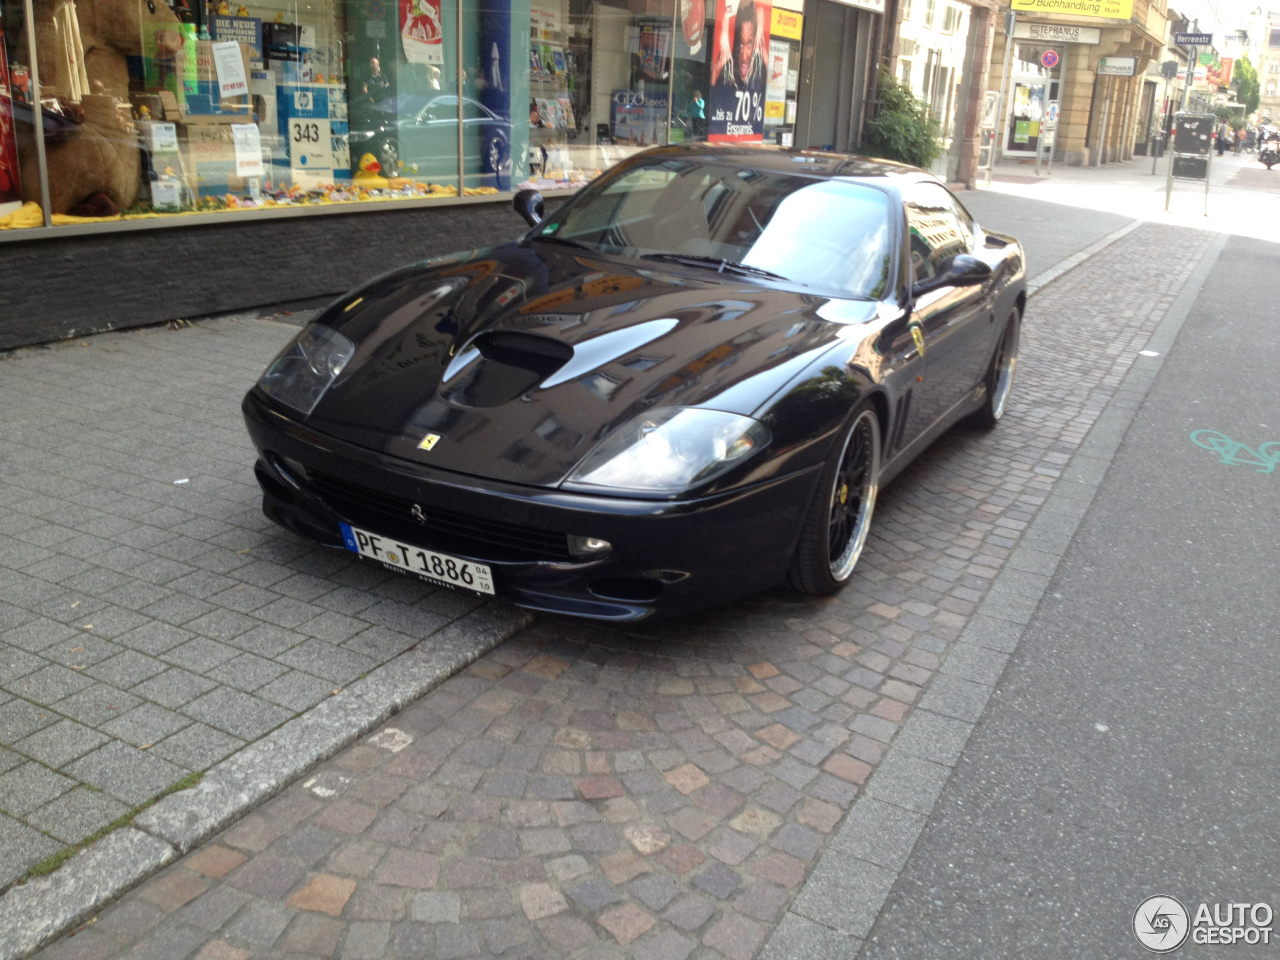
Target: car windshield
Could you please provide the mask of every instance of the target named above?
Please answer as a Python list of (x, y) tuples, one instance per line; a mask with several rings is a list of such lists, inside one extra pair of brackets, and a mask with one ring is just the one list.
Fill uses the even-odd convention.
[(588, 188), (540, 231), (538, 235), (573, 241), (593, 249), (635, 257), (671, 254), (749, 266), (803, 285), (838, 291), (846, 297), (878, 299), (887, 288), (891, 260), (890, 207), (886, 194), (860, 184), (748, 168), (727, 159), (687, 161), (660, 160), (629, 167), (623, 174)]

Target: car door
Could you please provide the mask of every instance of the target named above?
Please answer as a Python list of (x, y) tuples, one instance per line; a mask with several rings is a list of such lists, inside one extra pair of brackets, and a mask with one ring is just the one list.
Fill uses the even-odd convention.
[[(916, 392), (921, 416), (930, 426), (971, 393), (983, 375), (990, 355), (990, 325), (994, 316), (984, 284), (963, 286), (947, 285), (930, 290), (914, 299), (913, 318), (922, 336), (925, 365), (924, 377)], [(931, 278), (943, 270), (954, 255), (974, 253), (976, 243), (975, 227), (970, 217), (941, 184), (922, 180), (903, 189), (914, 282)]]

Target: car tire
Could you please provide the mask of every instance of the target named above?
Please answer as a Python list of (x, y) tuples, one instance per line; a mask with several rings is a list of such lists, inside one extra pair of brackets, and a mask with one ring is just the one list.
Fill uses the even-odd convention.
[(882, 450), (880, 422), (872, 404), (864, 402), (855, 409), (824, 469), (807, 511), (788, 577), (788, 584), (798, 592), (818, 596), (834, 595), (850, 578), (866, 541), (878, 492)]
[(1021, 310), (1015, 306), (1009, 316), (984, 378), (985, 394), (982, 406), (969, 417), (969, 423), (976, 428), (988, 430), (994, 428), (1003, 415), (1012, 386), (1016, 369), (1020, 339)]

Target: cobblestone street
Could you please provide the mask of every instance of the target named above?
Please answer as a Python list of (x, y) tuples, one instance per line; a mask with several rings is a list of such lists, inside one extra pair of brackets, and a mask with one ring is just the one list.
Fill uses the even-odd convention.
[(107, 825), (194, 772), (201, 771), (481, 605), (478, 597), (444, 591), (361, 566), (285, 535), (262, 515), (252, 455), (237, 406), (244, 389), (297, 328), (287, 322), (220, 320), (178, 330), (154, 329), (23, 351), (0, 363), (0, 440), (0, 855), (0, 889), (34, 864)]
[[(821, 920), (833, 895), (856, 913), (859, 889), (804, 885), (851, 808), (875, 802), (905, 831), (918, 828), (917, 797), (936, 797), (950, 767), (930, 757), (956, 735), (946, 717), (925, 713), (929, 738), (894, 737), (925, 695), (964, 698), (970, 681), (992, 683), (1004, 661), (950, 650), (1000, 576), (983, 613), (1016, 640), (1057, 562), (1050, 554), (1010, 569), (1004, 564), (1179, 290), (1168, 278), (1187, 275), (1213, 241), (1209, 233), (1146, 224), (1039, 293), (1030, 303), (1010, 409), (994, 433), (955, 429), (882, 493), (870, 541), (852, 581), (839, 596), (817, 604), (779, 589), (693, 618), (620, 630), (543, 618), (39, 955), (52, 960), (125, 956), (227, 960), (294, 954), (349, 957), (783, 958), (802, 955), (787, 933), (800, 918)], [(22, 354), (3, 363), (5, 404), (32, 414), (8, 421), (0, 491), (5, 506), (0, 647), (0, 802), (5, 879), (223, 756), (458, 618), (476, 601), (383, 578), (271, 528), (258, 512), (249, 450), (234, 403), (290, 330), (273, 322), (220, 320), (177, 331), (148, 331)], [(898, 756), (904, 777), (859, 797), (877, 766)], [(901, 864), (869, 863), (860, 876), (884, 893)], [(156, 368), (190, 368), (201, 358), (206, 372), (166, 384)]]

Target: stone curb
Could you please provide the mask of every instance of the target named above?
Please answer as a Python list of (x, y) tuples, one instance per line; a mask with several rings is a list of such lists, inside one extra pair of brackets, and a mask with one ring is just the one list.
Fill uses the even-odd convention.
[(1147, 221), (1136, 219), (1125, 226), (1066, 257), (1027, 281), (1028, 298), (1033, 296), (1050, 283), (1060, 278), (1142, 225)]
[[(884, 761), (877, 768), (759, 956), (761, 960), (851, 960), (856, 957), (906, 863), (1028, 623), (1092, 501), (1138, 409), (1153, 384), (1167, 354), (1229, 237), (1220, 233), (1189, 277), (1145, 346), (1160, 355), (1135, 362), (1023, 536), (895, 739)], [(1136, 221), (1088, 248), (1095, 254), (1144, 222)], [(1059, 270), (1060, 264), (1036, 278), (1056, 279), (1083, 260)]]
[(48, 877), (13, 888), (0, 899), (0, 960), (20, 960), (91, 915), (275, 794), (313, 766), (324, 761), (533, 622), (533, 615), (498, 601), (472, 612), (210, 769), (195, 787), (166, 796), (136, 817), (132, 826), (113, 832), (74, 857)]

